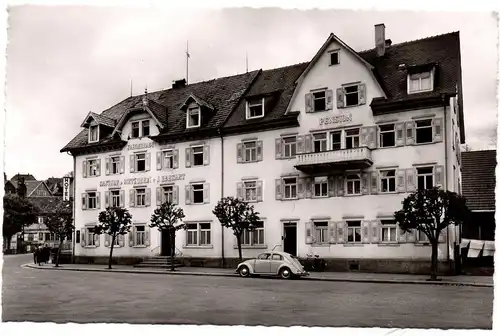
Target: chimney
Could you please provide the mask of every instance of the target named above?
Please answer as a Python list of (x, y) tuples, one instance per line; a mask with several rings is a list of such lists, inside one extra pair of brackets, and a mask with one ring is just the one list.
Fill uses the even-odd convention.
[(182, 88), (186, 86), (186, 79), (180, 79), (182, 80), (178, 80), (174, 81), (173, 86), (172, 84), (172, 89)]
[(386, 45), (385, 34), (385, 26), (382, 22), (382, 24), (379, 24), (375, 25), (375, 44), (377, 55), (378, 56), (384, 56), (385, 52)]

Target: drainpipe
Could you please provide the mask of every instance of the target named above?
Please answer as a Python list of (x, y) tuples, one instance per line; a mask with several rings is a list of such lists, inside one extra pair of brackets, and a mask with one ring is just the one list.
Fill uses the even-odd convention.
[[(225, 197), (224, 196), (224, 138), (220, 128), (219, 127), (217, 131), (221, 139), (221, 192), (221, 198)], [(221, 226), (221, 248), (222, 268), (226, 267), (225, 266), (225, 251), (224, 228), (225, 227)]]
[[(446, 96), (445, 94), (441, 94), (442, 102), (443, 102), (444, 124), (444, 134), (445, 156), (445, 170), (444, 189), (448, 191), (448, 177), (449, 173), (448, 168), (449, 164), (448, 163), (448, 144), (447, 121), (447, 117), (446, 100)], [(450, 259), (450, 251), (449, 246), (450, 240), (449, 235), (449, 231), (448, 227), (446, 227), (447, 235), (446, 234), (447, 254), (447, 260), (449, 263)]]
[[(76, 236), (76, 215), (75, 217), (76, 211), (76, 156), (73, 155), (74, 166), (73, 169), (73, 217), (73, 223), (74, 227), (73, 231), (72, 248), (72, 262), (74, 265), (75, 261), (75, 256)], [(71, 183), (71, 178), (70, 181)]]

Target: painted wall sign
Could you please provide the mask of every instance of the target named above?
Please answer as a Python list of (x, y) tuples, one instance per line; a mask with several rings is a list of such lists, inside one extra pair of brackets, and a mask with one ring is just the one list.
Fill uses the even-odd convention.
[(321, 126), (327, 126), (342, 123), (348, 122), (352, 122), (352, 114), (348, 113), (350, 114), (344, 114), (331, 117), (325, 117), (320, 119), (319, 124)]
[(163, 183), (170, 182), (180, 180), (185, 180), (185, 174), (172, 174), (170, 175), (160, 176), (155, 178), (149, 177), (133, 178), (129, 178), (122, 180), (106, 180), (100, 182), (100, 187), (118, 187), (124, 185), (140, 185), (138, 184)]
[(64, 177), (63, 180), (63, 201), (69, 201), (70, 199), (70, 178), (68, 177)]
[(130, 150), (146, 149), (150, 148), (154, 148), (155, 144), (154, 142), (152, 142), (148, 143), (132, 144), (131, 144), (127, 146), (127, 149)]

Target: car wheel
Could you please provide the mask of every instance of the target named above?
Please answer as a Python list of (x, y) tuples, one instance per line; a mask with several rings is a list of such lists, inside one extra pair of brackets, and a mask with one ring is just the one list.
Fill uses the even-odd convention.
[(250, 276), (250, 272), (248, 267), (247, 266), (244, 266), (240, 267), (240, 268), (238, 272), (241, 277), (248, 277)]
[(283, 267), (280, 271), (279, 274), (282, 279), (291, 279), (293, 274), (292, 274), (291, 270), (287, 267)]

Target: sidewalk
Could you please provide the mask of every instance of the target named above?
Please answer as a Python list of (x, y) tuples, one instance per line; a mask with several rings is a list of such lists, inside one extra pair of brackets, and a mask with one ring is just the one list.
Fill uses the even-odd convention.
[[(462, 286), (487, 287), (493, 287), (493, 277), (489, 276), (468, 276), (464, 275), (456, 276), (442, 276), (440, 281), (428, 281), (429, 276), (425, 275), (397, 274), (375, 273), (341, 272), (311, 272), (309, 276), (300, 279), (304, 280), (315, 281), (359, 282), (380, 283), (419, 284), (449, 285)], [(113, 269), (109, 270), (106, 265), (84, 264), (64, 264), (57, 268), (52, 264), (39, 266), (31, 263), (21, 266), (36, 269), (71, 271), (115, 272), (120, 273), (157, 274), (207, 276), (238, 277), (234, 269), (210, 268), (178, 267), (175, 272), (164, 269), (154, 269), (134, 268), (133, 266), (119, 265), (113, 265)]]

